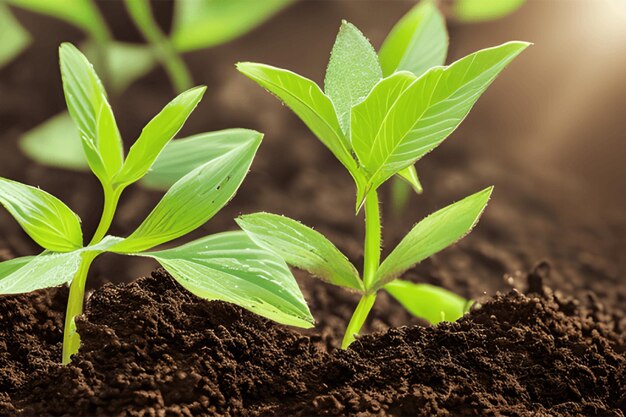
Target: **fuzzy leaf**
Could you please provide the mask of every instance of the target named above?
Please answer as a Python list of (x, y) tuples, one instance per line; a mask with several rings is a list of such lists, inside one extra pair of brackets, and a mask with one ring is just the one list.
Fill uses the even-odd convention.
[(156, 252), (143, 253), (139, 255), (154, 258), (184, 287), (197, 296), (211, 300), (220, 300), (232, 303), (280, 323), (299, 327), (310, 328), (314, 322), (295, 279), (282, 259), (276, 255), (258, 247), (242, 232), (226, 232), (203, 238), (177, 248)]
[(333, 47), (325, 79), (325, 91), (334, 104), (340, 125), (345, 134), (350, 128), (350, 111), (353, 106), (363, 100), (375, 85), (382, 77), (382, 73), (376, 52), (366, 37), (351, 23), (343, 21)]
[(402, 240), (380, 266), (372, 286), (375, 290), (380, 288), (389, 282), (397, 278), (404, 272), (416, 264), (453, 244), (469, 233), (478, 221), (489, 200), (493, 187), (489, 187), (444, 208), (428, 216), (417, 224)]
[(184, 52), (211, 47), (230, 41), (244, 34), (265, 21), (291, 3), (294, 0), (222, 0), (200, 1), (183, 1), (174, 2), (174, 18), (171, 39), (175, 48), (180, 51)]
[(4, 206), (32, 239), (46, 249), (61, 252), (68, 252), (82, 247), (82, 234), (79, 217), (59, 199), (37, 188), (6, 179), (0, 177), (0, 204)]
[(200, 134), (188, 138), (175, 140), (168, 143), (153, 165), (151, 169), (142, 180), (141, 184), (145, 187), (162, 190), (166, 190), (185, 175), (200, 166), (223, 155), (228, 152), (238, 147), (261, 139), (263, 135), (258, 132), (246, 129), (228, 129), (220, 131)]
[(144, 127), (139, 137), (130, 150), (127, 158), (121, 171), (115, 179), (116, 183), (127, 185), (139, 180), (146, 174), (168, 142), (176, 135), (199, 102), (207, 88), (203, 86), (194, 88), (182, 93), (173, 100)]
[(345, 256), (331, 242), (318, 232), (296, 221), (286, 217), (267, 213), (257, 213), (241, 216), (235, 220), (238, 224), (256, 244), (279, 255), (290, 265), (305, 270), (318, 277), (330, 283), (361, 291), (363, 290), (363, 284), (356, 269)]
[(432, 324), (437, 324), (444, 321), (452, 322), (457, 320), (463, 316), (469, 309), (473, 302), (463, 298), (454, 293), (443, 288), (427, 284), (416, 284), (411, 282), (400, 280), (394, 280), (383, 287), (390, 294), (412, 314), (417, 317), (425, 319)]
[(175, 183), (141, 225), (125, 240), (110, 250), (116, 252), (134, 253), (146, 250), (180, 237), (201, 226), (211, 218), (233, 197), (247, 173), (260, 143), (262, 138), (256, 139), (236, 148), (220, 157), (204, 164), (189, 173)]
[(3, 45), (0, 49), (0, 68), (10, 62), (24, 50), (27, 48), (31, 41), (31, 36), (20, 24), (15, 18), (9, 9), (5, 4), (0, 3), (0, 26), (3, 30), (0, 30), (0, 45)]
[(394, 27), (385, 40), (380, 49), (379, 55), (384, 77), (386, 77), (397, 71), (407, 70), (418, 76), (421, 75), (432, 67), (444, 65), (448, 47), (448, 37), (445, 24), (445, 20), (434, 4), (430, 1), (421, 1), (402, 18)]
[[(480, 96), (506, 66), (510, 62), (530, 44), (523, 42), (510, 42), (497, 47), (485, 49), (472, 54), (454, 63), (448, 67), (438, 67), (430, 70), (411, 84), (392, 104), (383, 118), (375, 117), (370, 120), (371, 109), (378, 109), (381, 105), (381, 97), (388, 97), (380, 83), (374, 89), (367, 99), (353, 108), (352, 120), (353, 140), (357, 154), (369, 178), (367, 189), (376, 189), (389, 178), (403, 169), (414, 164), (417, 160), (436, 147), (457, 128)], [(369, 129), (364, 129), (361, 125), (366, 125)]]

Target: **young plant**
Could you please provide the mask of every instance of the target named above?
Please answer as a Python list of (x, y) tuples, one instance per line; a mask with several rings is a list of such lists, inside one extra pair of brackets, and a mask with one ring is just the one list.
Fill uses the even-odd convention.
[[(82, 313), (85, 284), (90, 265), (97, 256), (104, 252), (147, 257), (157, 260), (179, 283), (197, 296), (230, 302), (281, 323), (302, 327), (311, 327), (313, 320), (295, 280), (284, 261), (276, 255), (257, 246), (242, 232), (228, 232), (205, 237), (182, 246), (160, 251), (149, 251), (155, 247), (183, 236), (202, 225), (216, 214), (233, 196), (247, 173), (262, 137), (258, 132), (240, 129), (221, 133), (215, 147), (210, 147), (214, 135), (196, 136), (188, 147), (196, 151), (202, 148), (196, 142), (205, 141), (204, 162), (176, 182), (138, 228), (127, 238), (107, 236), (120, 197), (125, 188), (144, 177), (166, 145), (180, 129), (205, 92), (205, 87), (197, 87), (180, 94), (147, 124), (125, 158), (119, 131), (103, 86), (88, 60), (72, 44), (63, 44), (60, 49), (60, 62), (64, 90), (69, 112), (76, 124), (90, 168), (100, 181), (104, 192), (104, 207), (100, 223), (89, 244), (84, 246), (79, 217), (61, 201), (40, 189), (0, 177), (0, 202), (15, 218), (29, 236), (45, 249), (39, 256), (18, 258), (0, 263), (0, 294), (23, 293), (64, 284), (70, 284), (64, 332), (62, 362), (68, 363), (72, 354), (78, 351), (80, 339), (75, 326), (75, 317)], [(182, 173), (175, 170), (165, 175), (166, 181)]]
[(479, 97), (505, 67), (529, 45), (524, 42), (511, 42), (476, 52), (449, 65), (429, 68), (433, 55), (441, 62), (446, 46), (442, 43), (423, 49), (432, 40), (423, 35), (436, 36), (447, 45), (447, 38), (419, 24), (426, 14), (438, 13), (429, 1), (417, 7), (401, 20), (391, 33), (378, 54), (356, 27), (344, 21), (335, 42), (326, 74), (324, 91), (312, 81), (290, 71), (262, 64), (246, 62), (236, 65), (240, 71), (275, 95), (291, 108), (346, 168), (356, 183), (356, 211), (365, 206), (364, 266), (362, 276), (343, 254), (322, 235), (297, 221), (273, 214), (261, 213), (241, 216), (236, 222), (260, 246), (277, 253), (287, 262), (333, 284), (346, 287), (362, 295), (349, 324), (342, 345), (346, 349), (360, 331), (380, 289), (385, 289), (413, 313), (433, 321), (454, 320), (464, 313), (469, 302), (445, 290), (430, 286), (414, 284), (397, 279), (409, 268), (454, 243), (468, 233), (477, 222), (491, 195), (492, 186), (430, 215), (416, 225), (381, 264), (381, 221), (377, 189), (392, 177), (399, 175), (418, 186), (413, 164), (437, 146), (457, 128)]

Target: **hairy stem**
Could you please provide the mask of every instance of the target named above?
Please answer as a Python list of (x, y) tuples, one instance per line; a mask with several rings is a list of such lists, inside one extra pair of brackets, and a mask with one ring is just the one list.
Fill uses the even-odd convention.
[[(379, 208), (378, 193), (374, 190), (367, 194), (365, 202), (365, 229), (364, 256), (363, 279), (365, 288), (369, 289), (374, 281), (380, 263), (381, 241), (381, 222)], [(342, 348), (345, 349), (355, 340), (355, 336), (358, 335), (376, 299), (376, 293), (366, 293), (362, 297), (358, 304), (348, 325), (342, 343)]]
[(170, 41), (162, 32), (155, 21), (151, 10), (149, 1), (145, 0), (126, 0), (125, 3), (130, 15), (146, 40), (154, 46), (157, 57), (167, 73), (174, 87), (179, 93), (192, 87), (192, 79), (188, 69), (184, 62)]
[(70, 288), (69, 296), (66, 311), (63, 340), (62, 363), (64, 365), (68, 364), (71, 360), (71, 355), (77, 353), (80, 345), (80, 337), (76, 330), (75, 319), (78, 315), (82, 314), (86, 279), (91, 264), (96, 255), (87, 253), (83, 257), (80, 267), (73, 279)]

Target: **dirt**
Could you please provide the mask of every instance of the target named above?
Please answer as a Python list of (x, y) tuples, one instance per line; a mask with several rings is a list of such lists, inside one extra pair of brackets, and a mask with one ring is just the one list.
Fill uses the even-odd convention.
[[(0, 297), (0, 414), (29, 416), (64, 415), (490, 415), (626, 415), (626, 347), (625, 216), (620, 207), (598, 207), (577, 198), (582, 182), (546, 166), (539, 171), (525, 155), (509, 153), (478, 108), (447, 142), (417, 165), (426, 193), (414, 198), (401, 216), (391, 213), (389, 190), (383, 190), (384, 249), (387, 253), (420, 217), (489, 185), (497, 185), (492, 201), (477, 229), (468, 238), (410, 270), (404, 278), (439, 285), (484, 304), (457, 323), (427, 327), (384, 293), (380, 295), (361, 338), (348, 352), (336, 349), (357, 300), (355, 296), (295, 272), (318, 325), (306, 333), (279, 326), (227, 304), (202, 301), (184, 291), (162, 272), (134, 281), (155, 267), (151, 262), (105, 254), (95, 262), (88, 283), (94, 291), (79, 325), (84, 344), (70, 366), (59, 367), (66, 289), (56, 289), (20, 296)], [(232, 203), (190, 238), (235, 228), (233, 216), (262, 210), (284, 214), (315, 227), (339, 246), (357, 266), (362, 263), (362, 218), (353, 215), (354, 195), (350, 177), (304, 126), (272, 97), (234, 71), (231, 63), (250, 59), (290, 68), (320, 81), (337, 23), (348, 13), (378, 43), (382, 38), (381, 27), (389, 27), (407, 8), (407, 3), (392, 2), (369, 21), (366, 9), (349, 2), (301, 2), (249, 36), (231, 44), (186, 56), (196, 79), (209, 83), (209, 92), (181, 136), (240, 125), (267, 133), (248, 177)], [(98, 222), (101, 198), (97, 182), (92, 176), (38, 166), (19, 154), (17, 137), (64, 108), (55, 51), (61, 40), (80, 41), (80, 33), (63, 24), (20, 11), (19, 17), (34, 33), (38, 42), (0, 73), (0, 175), (36, 185), (60, 197), (79, 213), (88, 236)], [(161, 70), (156, 70), (112, 102), (128, 149), (141, 128), (173, 95)], [(123, 198), (111, 233), (127, 236), (157, 202), (161, 194), (134, 187)], [(0, 212), (0, 260), (37, 253), (38, 249), (5, 212)], [(119, 9), (106, 2), (101, 4), (120, 40), (137, 41)], [(308, 53), (294, 61), (295, 47), (306, 43)], [(172, 3), (158, 2), (158, 16), (166, 16)], [(452, 45), (464, 34), (452, 32)], [(311, 32), (320, 38), (311, 44)]]

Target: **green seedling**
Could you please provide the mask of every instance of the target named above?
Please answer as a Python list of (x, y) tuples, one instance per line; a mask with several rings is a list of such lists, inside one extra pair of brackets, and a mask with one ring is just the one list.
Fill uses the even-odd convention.
[[(413, 313), (435, 322), (456, 319), (466, 311), (469, 302), (443, 289), (402, 281), (398, 279), (409, 268), (454, 243), (468, 233), (477, 222), (491, 195), (491, 186), (426, 217), (411, 230), (381, 264), (381, 221), (377, 189), (393, 176), (400, 175), (417, 186), (414, 164), (437, 146), (456, 129), (481, 95), (503, 69), (529, 45), (524, 42), (511, 42), (476, 52), (449, 65), (431, 68), (421, 44), (428, 41), (419, 31), (429, 30), (419, 24), (425, 13), (435, 12), (432, 3), (424, 3), (413, 10), (398, 23), (377, 54), (369, 42), (355, 26), (346, 22), (342, 24), (333, 48), (325, 79), (324, 91), (312, 81), (290, 71), (262, 64), (246, 62), (237, 65), (241, 72), (275, 95), (292, 109), (344, 166), (356, 183), (356, 212), (364, 206), (365, 220), (364, 263), (361, 275), (349, 260), (324, 236), (297, 221), (278, 215), (262, 213), (241, 216), (236, 222), (260, 246), (277, 253), (287, 262), (333, 284), (346, 287), (362, 295), (349, 324), (342, 345), (346, 349), (359, 332), (375, 301), (377, 292), (384, 288)], [(439, 43), (426, 51), (441, 60), (446, 49)]]
[[(134, 44), (115, 40), (103, 16), (93, 0), (0, 0), (0, 66), (7, 63), (28, 46), (30, 39), (28, 32), (22, 27), (5, 4), (65, 21), (82, 30), (88, 36), (80, 48), (91, 60), (102, 76), (102, 80), (113, 95), (119, 95), (136, 80), (144, 76), (158, 65), (163, 67), (174, 89), (179, 93), (192, 87), (192, 77), (182, 57), (186, 53), (223, 44), (245, 34), (290, 4), (294, 0), (222, 0), (200, 1), (178, 0), (174, 2), (172, 28), (169, 34), (164, 34), (155, 20), (148, 0), (125, 0), (124, 4), (132, 21), (146, 40), (147, 44)], [(32, 159), (44, 165), (87, 172), (89, 167), (72, 120), (67, 113), (63, 112), (46, 121), (20, 138), (20, 146), (23, 152)], [(162, 158), (167, 158), (167, 149)]]
[(40, 189), (0, 177), (0, 202), (15, 218), (29, 236), (45, 250), (39, 256), (18, 258), (0, 263), (0, 294), (17, 294), (70, 283), (70, 290), (65, 321), (62, 361), (65, 365), (79, 348), (80, 339), (75, 326), (75, 317), (82, 313), (85, 285), (90, 265), (99, 254), (105, 252), (154, 258), (184, 287), (197, 296), (230, 302), (281, 323), (302, 327), (311, 327), (313, 320), (295, 280), (284, 261), (276, 255), (259, 247), (243, 232), (229, 232), (208, 236), (184, 245), (164, 250), (150, 251), (155, 247), (185, 235), (202, 225), (216, 214), (234, 195), (248, 171), (262, 137), (258, 132), (241, 129), (197, 136), (184, 142), (186, 147), (196, 152), (204, 152), (205, 162), (186, 174), (165, 164), (167, 181), (173, 176), (182, 176), (170, 189), (138, 228), (126, 238), (107, 236), (119, 199), (126, 187), (144, 177), (154, 164), (159, 164), (158, 156), (182, 126), (204, 94), (205, 87), (193, 88), (179, 95), (146, 125), (126, 157), (114, 115), (101, 82), (87, 59), (72, 44), (63, 44), (59, 51), (64, 90), (69, 112), (76, 124), (89, 166), (100, 181), (104, 192), (104, 206), (100, 223), (90, 242), (84, 247), (79, 217), (61, 201)]

